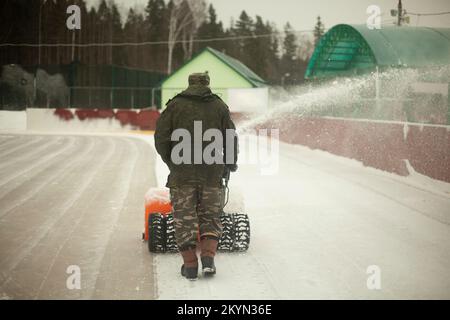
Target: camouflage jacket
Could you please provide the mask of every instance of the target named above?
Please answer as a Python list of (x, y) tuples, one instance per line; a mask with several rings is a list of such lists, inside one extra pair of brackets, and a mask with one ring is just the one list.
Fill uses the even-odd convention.
[[(157, 122), (155, 136), (155, 143), (157, 152), (168, 166), (170, 170), (170, 174), (166, 186), (170, 188), (176, 186), (198, 184), (210, 186), (220, 186), (225, 164), (206, 164), (202, 156), (201, 164), (194, 164), (194, 139), (199, 138), (194, 136), (194, 121), (201, 121), (202, 127), (201, 136), (207, 129), (217, 129), (221, 131), (223, 139), (223, 159), (232, 149), (232, 160), (235, 164), (237, 160), (238, 147), (237, 134), (234, 139), (234, 143), (226, 147), (225, 138), (227, 129), (231, 129), (235, 135), (235, 126), (230, 117), (230, 113), (226, 104), (216, 95), (212, 93), (209, 87), (197, 85), (191, 85), (184, 91), (176, 96), (167, 103), (167, 107), (162, 113)], [(174, 164), (171, 158), (172, 149), (179, 141), (171, 141), (172, 134), (175, 129), (185, 129), (190, 133), (191, 141), (191, 163)], [(206, 146), (212, 142), (201, 139), (202, 153)]]

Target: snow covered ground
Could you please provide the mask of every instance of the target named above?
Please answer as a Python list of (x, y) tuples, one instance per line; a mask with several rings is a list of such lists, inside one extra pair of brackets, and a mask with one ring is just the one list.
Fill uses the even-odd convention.
[[(251, 221), (251, 247), (247, 253), (220, 253), (217, 257), (218, 274), (213, 279), (201, 278), (196, 282), (187, 282), (179, 274), (181, 260), (178, 255), (162, 254), (154, 256), (158, 299), (333, 299), (362, 298), (375, 299), (450, 298), (450, 184), (437, 181), (415, 174), (406, 178), (365, 167), (356, 161), (340, 158), (321, 151), (313, 151), (307, 148), (280, 143), (279, 173), (271, 176), (262, 176), (257, 166), (242, 165), (238, 173), (232, 175), (231, 186), (240, 186), (244, 193), (246, 209)], [(379, 267), (381, 290), (369, 290), (367, 284), (371, 265)]]
[[(74, 298), (211, 299), (330, 299), (367, 298), (371, 299), (450, 298), (450, 185), (414, 173), (406, 178), (364, 167), (360, 163), (303, 147), (280, 143), (279, 173), (264, 177), (257, 166), (243, 164), (231, 179), (231, 188), (243, 190), (246, 208), (251, 220), (251, 247), (246, 253), (220, 253), (217, 257), (218, 274), (212, 279), (201, 278), (195, 282), (186, 281), (179, 273), (181, 258), (176, 254), (150, 255), (139, 237), (143, 227), (143, 196), (148, 187), (164, 183), (167, 169), (160, 161), (155, 161), (153, 149), (133, 138), (138, 137), (153, 145), (151, 136), (127, 134), (51, 134), (36, 133), (18, 134), (12, 132), (1, 134), (0, 191), (0, 298)], [(65, 283), (67, 277), (66, 268), (70, 264), (81, 264), (83, 290), (67, 290)], [(368, 266), (379, 266), (381, 290), (368, 290)]]

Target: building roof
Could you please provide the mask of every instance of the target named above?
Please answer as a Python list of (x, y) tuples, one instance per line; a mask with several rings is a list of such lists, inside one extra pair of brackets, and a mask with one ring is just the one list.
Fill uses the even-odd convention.
[(263, 86), (267, 83), (254, 72), (241, 62), (240, 61), (214, 49), (209, 47), (207, 47), (204, 49), (210, 52), (218, 58), (245, 78), (255, 87), (259, 87)]
[(179, 69), (175, 71), (164, 80), (161, 82), (165, 82), (169, 78), (173, 76), (179, 70), (185, 65), (186, 65), (206, 51), (210, 53), (216, 57), (225, 64), (235, 71), (244, 78), (254, 87), (261, 87), (266, 86), (266, 81), (264, 80), (240, 61), (210, 47), (206, 47), (206, 48), (197, 54), (184, 64)]
[(315, 78), (359, 73), (379, 67), (406, 67), (419, 68), (431, 66), (450, 65), (450, 29), (440, 28), (397, 26), (390, 26), (372, 30), (368, 29), (366, 25), (351, 25), (341, 24), (333, 27), (322, 37), (311, 58), (305, 76), (307, 78)]

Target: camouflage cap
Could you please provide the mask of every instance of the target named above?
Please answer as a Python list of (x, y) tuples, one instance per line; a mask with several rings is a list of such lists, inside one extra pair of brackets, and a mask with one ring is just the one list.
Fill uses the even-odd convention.
[(203, 73), (194, 73), (189, 75), (189, 85), (203, 85), (208, 86), (210, 83), (210, 78), (207, 72)]

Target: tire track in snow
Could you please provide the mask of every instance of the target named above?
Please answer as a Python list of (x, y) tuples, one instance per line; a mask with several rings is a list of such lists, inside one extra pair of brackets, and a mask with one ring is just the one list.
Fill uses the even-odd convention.
[[(90, 236), (91, 230), (82, 229), (82, 223), (99, 229), (94, 234), (102, 233), (102, 237), (98, 237), (95, 243), (88, 241), (88, 247), (92, 247), (96, 249), (96, 254), (90, 257), (89, 266), (89, 270), (96, 270), (92, 273), (83, 272), (83, 288), (80, 298), (90, 299), (94, 292), (98, 275), (97, 273), (105, 252), (105, 248), (116, 225), (120, 213), (123, 208), (123, 204), (127, 196), (130, 183), (130, 179), (133, 173), (137, 158), (137, 153), (136, 146), (126, 139), (120, 138), (121, 141), (125, 141), (125, 148), (121, 152), (120, 156), (114, 157), (112, 161), (108, 161), (108, 166), (121, 169), (116, 171), (118, 175), (113, 175), (111, 183), (100, 183), (101, 186), (108, 186), (112, 189), (104, 190), (97, 188), (88, 194), (89, 200), (83, 201), (82, 210), (77, 210), (78, 214), (75, 220), (71, 224), (71, 230), (64, 233), (65, 239), (60, 239), (56, 242), (60, 244), (52, 259), (45, 276), (41, 282), (38, 290), (34, 298), (39, 299), (47, 281), (55, 266), (56, 261), (60, 259), (64, 259), (62, 252), (65, 249), (70, 251), (64, 255), (72, 260), (74, 256), (83, 256), (82, 252), (77, 253), (75, 249), (66, 248), (68, 241), (75, 237), (84, 239)], [(94, 200), (98, 202), (100, 197), (107, 192), (109, 198), (113, 198), (113, 210), (106, 212), (100, 212), (93, 216), (87, 216), (91, 209), (91, 205)], [(87, 223), (84, 220), (95, 220)], [(79, 266), (84, 270), (87, 270), (81, 265)], [(83, 252), (89, 248), (83, 248)], [(93, 179), (92, 185), (96, 184)]]
[(62, 154), (63, 153), (73, 145), (75, 139), (73, 137), (69, 137), (69, 144), (66, 145), (57, 152), (53, 152), (45, 156), (39, 160), (35, 162), (33, 162), (22, 170), (18, 172), (12, 170), (12, 174), (6, 177), (6, 179), (3, 175), (0, 179), (0, 187), (2, 187), (6, 184), (18, 177), (27, 173), (35, 168), (39, 167), (50, 160), (55, 158)]
[[(95, 166), (87, 166), (91, 170), (86, 170), (85, 174), (88, 179), (82, 180), (80, 184), (76, 186), (74, 191), (69, 194), (67, 198), (63, 198), (62, 206), (58, 208), (53, 207), (49, 211), (57, 212), (55, 216), (52, 216), (36, 228), (32, 229), (40, 233), (26, 237), (21, 241), (22, 245), (14, 251), (14, 255), (7, 259), (6, 265), (2, 265), (3, 272), (11, 273), (21, 261), (27, 257), (41, 240), (48, 234), (50, 233), (53, 227), (57, 224), (59, 220), (63, 218), (68, 209), (76, 202), (95, 177), (101, 170), (97, 170), (103, 166), (111, 157), (115, 153), (116, 145), (112, 142), (112, 138), (109, 139), (107, 139), (108, 145), (106, 152), (102, 153), (103, 157), (101, 161), (97, 162)], [(5, 282), (0, 283), (0, 287), (4, 287), (11, 279), (10, 275)]]
[[(288, 155), (283, 155), (287, 158), (310, 168), (329, 175), (359, 187), (367, 191), (370, 191), (378, 195), (412, 211), (418, 214), (425, 216), (429, 218), (445, 225), (450, 225), (449, 221), (444, 221), (425, 212), (417, 208), (398, 200), (393, 197), (366, 184), (352, 180), (336, 173), (322, 168), (318, 168), (310, 164), (300, 160)], [(406, 186), (416, 189), (420, 191), (429, 193), (431, 195), (448, 200), (448, 197), (444, 197), (443, 195), (431, 192), (428, 190), (424, 191), (423, 189), (419, 188), (409, 185)], [(402, 184), (406, 185), (405, 183)]]
[(199, 279), (194, 282), (189, 281), (181, 276), (180, 271), (182, 260), (179, 254), (157, 254), (155, 257), (155, 266), (156, 268), (155, 277), (157, 281), (158, 295), (157, 299), (173, 299), (178, 300), (193, 299), (193, 300), (202, 299), (280, 299), (280, 294), (271, 274), (267, 273), (267, 269), (263, 265), (252, 253), (252, 249), (245, 253), (225, 253), (219, 252), (216, 257), (217, 274), (213, 277), (209, 278), (205, 278), (200, 272)]
[(9, 158), (13, 158), (8, 161), (5, 161), (0, 163), (0, 175), (3, 169), (4, 170), (8, 171), (8, 166), (15, 165), (28, 162), (28, 159), (34, 157), (50, 146), (52, 146), (56, 144), (59, 144), (59, 138), (55, 139), (48, 139), (43, 143), (39, 144), (37, 147), (33, 148), (27, 148), (27, 150), (16, 157), (7, 157)]
[[(119, 209), (113, 211), (116, 212), (112, 218), (107, 220), (110, 222), (107, 232), (109, 241), (114, 232), (119, 227), (118, 222), (121, 214), (124, 214), (124, 205), (129, 194), (132, 180), (135, 173), (136, 168), (140, 153), (135, 142), (128, 138), (124, 139), (129, 147), (131, 147), (131, 155), (127, 152), (126, 161), (124, 166), (124, 161), (119, 161), (120, 165), (120, 170), (117, 178), (120, 182), (115, 185), (118, 186), (116, 191), (117, 197), (113, 197), (115, 200), (114, 206)], [(96, 270), (100, 270), (102, 262), (105, 256), (107, 243), (104, 243), (101, 258), (98, 259), (96, 263)], [(89, 296), (91, 299), (95, 292), (96, 287), (97, 289), (98, 274), (97, 274)]]
[[(140, 237), (142, 229), (144, 200), (143, 196), (150, 186), (155, 185), (155, 174), (151, 167), (155, 160), (155, 156), (148, 144), (140, 139), (130, 138), (138, 148), (137, 161), (132, 174), (130, 186), (124, 207), (119, 216), (106, 248), (95, 285), (95, 291), (91, 298), (96, 299), (153, 299), (156, 295), (155, 280), (152, 267), (153, 257), (148, 251), (147, 247)], [(122, 259), (116, 252), (129, 252), (129, 245), (133, 245), (133, 250), (127, 254), (129, 259)], [(122, 276), (124, 269), (131, 276), (126, 279)]]
[[(101, 141), (102, 148), (93, 152), (90, 158), (77, 166), (74, 160), (73, 172), (64, 177), (60, 177), (48, 170), (41, 173), (42, 180), (34, 179), (33, 184), (43, 186), (41, 191), (32, 196), (19, 207), (13, 208), (0, 224), (0, 249), (2, 256), (0, 263), (0, 297), (11, 298), (35, 298), (37, 290), (41, 286), (40, 298), (82, 298), (86, 297), (105, 298), (152, 298), (153, 286), (152, 268), (148, 265), (152, 258), (140, 241), (143, 196), (149, 185), (153, 184), (154, 174), (150, 176), (152, 159), (146, 170), (140, 170), (151, 157), (143, 153), (146, 159), (141, 159), (141, 148), (137, 148), (135, 137), (128, 141), (118, 140), (118, 147), (111, 158), (105, 159), (107, 166), (100, 168), (102, 172), (94, 168), (108, 150), (102, 140), (95, 139), (94, 142)], [(66, 268), (72, 259), (72, 252), (75, 259), (85, 259), (82, 271), (82, 286), (86, 289), (81, 296), (73, 296), (75, 290), (68, 292), (65, 283), (67, 279)], [(98, 176), (82, 194), (75, 204), (62, 216), (57, 216), (68, 198), (78, 189), (78, 184), (94, 174)], [(22, 254), (36, 237), (41, 237), (43, 226), (57, 219), (57, 221), (36, 244), (28, 254)], [(10, 273), (5, 272), (10, 266), (8, 256), (17, 257), (17, 253), (24, 256)], [(57, 180), (65, 182), (58, 186), (53, 184), (44, 187), (44, 180), (48, 180), (51, 175)], [(135, 268), (133, 262), (117, 263), (130, 249), (134, 251), (125, 255), (140, 267)], [(67, 168), (70, 154), (66, 153), (59, 158), (65, 159), (61, 162)], [(92, 291), (106, 282), (106, 291)], [(79, 166), (93, 169), (91, 173), (81, 171)], [(81, 213), (84, 217), (77, 225), (75, 224)], [(64, 292), (58, 291), (58, 285), (64, 285)], [(141, 289), (135, 289), (133, 282), (141, 285)], [(114, 266), (115, 274), (110, 272), (109, 266)], [(88, 150), (89, 143), (79, 151)], [(130, 192), (136, 193), (136, 189), (140, 195), (131, 196)], [(122, 175), (114, 173), (119, 167)], [(64, 246), (57, 252), (62, 242), (66, 242)], [(83, 240), (88, 241), (88, 246), (83, 245)], [(57, 166), (55, 170), (63, 170), (61, 166)], [(66, 234), (73, 230), (71, 238)], [(99, 283), (99, 271), (103, 280)], [(131, 156), (135, 150), (135, 161)], [(130, 185), (130, 176), (134, 181)], [(137, 255), (134, 247), (138, 246)], [(112, 281), (115, 285), (107, 286)], [(34, 189), (33, 186), (25, 190)], [(53, 267), (48, 268), (51, 262)]]
[(9, 143), (13, 143), (14, 145), (14, 139), (15, 139), (19, 138), (15, 135), (13, 135), (2, 133), (0, 133), (0, 149), (1, 151), (4, 145), (9, 145)]
[[(60, 162), (60, 158), (56, 156), (51, 158), (51, 159), (40, 166), (36, 166), (27, 171), (26, 174), (20, 174), (18, 175), (7, 183), (0, 187), (0, 200), (5, 201), (4, 197), (12, 192), (16, 188), (24, 183), (41, 174), (47, 170), (51, 170), (52, 166), (56, 163)], [(61, 153), (71, 149), (76, 150), (77, 146), (75, 142), (72, 141), (66, 148), (64, 147)], [(9, 169), (12, 173), (18, 170), (13, 170), (14, 168)], [(2, 215), (3, 215), (0, 211), (0, 219)]]
[[(345, 288), (347, 296), (341, 297), (343, 296), (335, 297), (340, 299), (351, 298), (355, 296), (354, 283), (351, 284), (349, 281), (342, 281), (342, 279), (336, 278), (339, 272), (339, 268), (335, 264), (342, 265), (345, 260), (345, 266), (348, 266), (354, 270), (355, 279), (360, 275), (367, 276), (366, 270), (369, 265), (363, 265), (357, 261), (354, 256), (344, 251), (339, 245), (334, 242), (334, 238), (330, 240), (330, 234), (323, 231), (318, 231), (317, 225), (313, 226), (305, 220), (302, 220), (304, 227), (309, 230), (310, 233), (314, 235), (316, 239), (320, 239), (320, 243), (326, 243), (327, 245), (326, 249), (334, 256), (337, 254), (341, 259), (332, 259), (336, 263), (330, 265), (334, 267), (335, 272), (329, 273), (335, 277), (334, 284), (338, 283), (340, 284), (339, 289), (341, 291), (343, 285)], [(388, 289), (384, 285), (383, 290), (383, 299), (391, 299), (396, 296)], [(345, 272), (349, 272), (347, 267)], [(386, 292), (390, 297), (386, 297)], [(363, 280), (361, 284), (364, 284)], [(369, 292), (368, 288), (366, 292)]]
[[(254, 245), (245, 253), (217, 253), (216, 262), (218, 273), (212, 278), (204, 278), (201, 274), (198, 281), (192, 282), (188, 281), (180, 275), (180, 269), (182, 260), (179, 254), (154, 254), (153, 264), (154, 276), (156, 281), (155, 285), (157, 294), (157, 299), (271, 299), (279, 298), (280, 294), (271, 274), (267, 274), (267, 268), (252, 254), (252, 250), (256, 250)], [(248, 257), (249, 253), (253, 263), (249, 263)], [(150, 143), (150, 144), (154, 151), (154, 144)]]
[[(0, 151), (9, 150), (10, 150), (9, 146), (13, 146), (15, 147), (19, 146), (18, 142), (22, 141), (24, 139), (25, 135), (15, 135), (17, 134), (12, 135), (5, 133), (0, 133)], [(0, 153), (1, 157), (2, 153)]]
[[(20, 200), (8, 201), (2, 201), (7, 203), (3, 205), (0, 214), (0, 224), (4, 217), (10, 212), (23, 204), (36, 195), (46, 187), (54, 183), (58, 184), (70, 173), (72, 169), (76, 167), (80, 161), (94, 149), (96, 144), (96, 139), (88, 138), (89, 142), (86, 149), (79, 150), (74, 146), (73, 152), (67, 155), (71, 159), (66, 162), (59, 162), (64, 164), (63, 165), (55, 168), (52, 164), (59, 159), (56, 159), (42, 168), (48, 167), (51, 172), (49, 176), (44, 175), (46, 170), (40, 170), (36, 172), (32, 176), (25, 179), (25, 181), (17, 182), (17, 187), (14, 189), (6, 190), (6, 192), (0, 192), (0, 201), (6, 195), (12, 192), (21, 196)], [(27, 191), (21, 193), (20, 188), (25, 184), (33, 184), (30, 182), (34, 179), (39, 181), (39, 185), (35, 185)], [(44, 180), (39, 178), (43, 175), (48, 178)], [(82, 163), (88, 164), (90, 162), (85, 159)]]
[(15, 135), (13, 136), (0, 133), (0, 158), (6, 150), (10, 150), (10, 146), (12, 146), (17, 147), (23, 138), (20, 136)]
[[(402, 202), (396, 201), (384, 201), (385, 197), (383, 192), (374, 192), (373, 187), (366, 188), (364, 183), (358, 183), (342, 175), (340, 170), (332, 171), (308, 164), (286, 155), (286, 160), (296, 163), (301, 163), (308, 170), (320, 172), (320, 176), (311, 181), (328, 180), (327, 176), (332, 176), (337, 185), (340, 180), (339, 187), (347, 192), (341, 193), (339, 198), (328, 196), (326, 201), (333, 200), (332, 209), (321, 203), (318, 207), (322, 214), (310, 214), (307, 219), (303, 219), (303, 224), (324, 246), (332, 257), (335, 251), (340, 258), (335, 259), (336, 263), (335, 271), (347, 274), (346, 281), (339, 286), (335, 285), (341, 279), (337, 278), (329, 286), (341, 290), (344, 286), (347, 290), (345, 295), (350, 297), (361, 296), (375, 298), (386, 297), (391, 298), (398, 297), (398, 293), (405, 297), (405, 292), (394, 292), (393, 284), (398, 283), (402, 286), (414, 286), (420, 281), (424, 284), (441, 291), (442, 287), (435, 283), (433, 277), (429, 275), (417, 280), (402, 274), (403, 264), (412, 258), (422, 255), (417, 248), (429, 245), (435, 248), (432, 252), (425, 254), (434, 261), (429, 269), (441, 268), (436, 262), (436, 256), (442, 257), (445, 251), (445, 242), (442, 233), (447, 227), (434, 219), (428, 219), (428, 215), (414, 214), (414, 210), (406, 210)], [(365, 283), (367, 279), (366, 268), (374, 263), (386, 268), (391, 268), (384, 281), (388, 286), (383, 285), (383, 291), (370, 291), (366, 289)], [(427, 223), (422, 225), (423, 232), (412, 234), (413, 230), (409, 230), (415, 221)], [(325, 195), (333, 195), (333, 188), (319, 185), (311, 188), (319, 190)], [(345, 265), (352, 266), (355, 271), (348, 274), (348, 270), (342, 268), (341, 261), (345, 261)], [(392, 215), (380, 209), (380, 206), (372, 207), (375, 202), (392, 211)], [(348, 172), (352, 175), (364, 172), (365, 168), (358, 168)], [(368, 171), (368, 176), (375, 178), (366, 182), (377, 182), (380, 178)], [(351, 197), (352, 191), (365, 196), (356, 200)], [(430, 239), (427, 229), (440, 234)], [(345, 233), (337, 226), (341, 226), (351, 232)], [(305, 175), (304, 169), (296, 168), (299, 173)], [(427, 267), (421, 266), (422, 271), (429, 271)], [(321, 265), (327, 266), (327, 257)], [(425, 287), (421, 294), (427, 296)], [(329, 237), (336, 232), (337, 238)], [(448, 263), (443, 257), (443, 264)], [(341, 213), (339, 207), (346, 211)], [(415, 192), (422, 190), (414, 188)], [(335, 212), (335, 217), (329, 212)], [(360, 280), (355, 284), (355, 278)], [(335, 264), (330, 260), (329, 265)], [(361, 199), (368, 199), (362, 203)], [(286, 167), (293, 168), (290, 164)], [(383, 184), (387, 179), (382, 179)], [(334, 219), (328, 222), (328, 218)]]
[[(11, 155), (16, 153), (21, 150), (26, 148), (40, 143), (44, 138), (43, 136), (35, 136), (31, 139), (28, 139), (28, 141), (24, 143), (26, 144), (21, 144), (17, 145), (19, 142), (15, 140), (21, 140), (25, 139), (26, 135), (21, 135), (19, 139), (13, 138), (11, 139), (11, 143), (6, 146), (1, 146), (4, 148), (0, 148), (0, 160)], [(10, 144), (16, 146), (12, 148), (8, 148)], [(7, 151), (3, 153), (3, 149), (7, 149)]]

